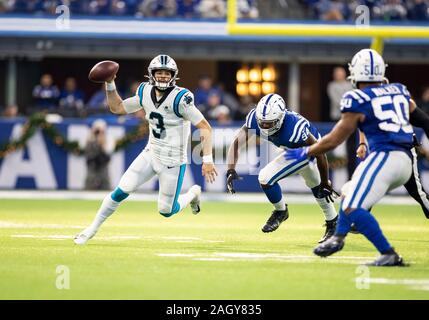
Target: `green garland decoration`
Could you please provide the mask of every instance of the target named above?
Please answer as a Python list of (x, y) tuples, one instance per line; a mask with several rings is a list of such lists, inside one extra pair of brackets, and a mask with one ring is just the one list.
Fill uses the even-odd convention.
[[(45, 135), (56, 145), (76, 155), (82, 155), (84, 151), (76, 141), (69, 141), (50, 123), (46, 121), (46, 115), (43, 113), (37, 113), (29, 117), (27, 122), (23, 126), (22, 133), (19, 139), (3, 144), (0, 148), (0, 159), (15, 151), (24, 147), (28, 141), (36, 132), (40, 128)], [(144, 122), (122, 138), (116, 141), (115, 152), (120, 150), (137, 141), (145, 137), (148, 132), (148, 126), (146, 122)]]
[[(24, 147), (28, 141), (34, 134), (40, 128), (47, 137), (56, 145), (76, 155), (81, 155), (85, 152), (76, 141), (69, 141), (58, 131), (54, 125), (46, 121), (46, 115), (43, 113), (37, 113), (29, 117), (27, 122), (23, 125), (21, 137), (17, 140), (4, 144), (0, 148), (0, 158), (4, 158), (6, 155)], [(116, 141), (114, 152), (122, 150), (131, 144), (147, 136), (148, 132), (148, 126), (147, 122), (143, 122), (122, 138)], [(328, 157), (330, 168), (335, 169), (345, 167), (348, 161), (346, 158), (341, 157), (337, 157), (330, 153)]]

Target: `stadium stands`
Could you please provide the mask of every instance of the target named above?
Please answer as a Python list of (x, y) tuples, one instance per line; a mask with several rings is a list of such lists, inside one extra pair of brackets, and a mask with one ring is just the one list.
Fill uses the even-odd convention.
[[(349, 1), (339, 0), (238, 0), (239, 14), (241, 18), (252, 18), (308, 19), (331, 21), (345, 21), (354, 19), (356, 6), (365, 5), (370, 9), (371, 19), (383, 21), (402, 21), (406, 20), (417, 21), (424, 21), (429, 19), (429, 0), (413, 0), (409, 1), (399, 0), (355, 0)], [(226, 12), (226, 0), (85, 0), (52, 0), (48, 1), (36, 0), (13, 0), (9, 1), (0, 1), (0, 13), (47, 15), (55, 14), (57, 6), (64, 4), (68, 6), (73, 14), (80, 15), (102, 15), (148, 17), (161, 17), (194, 19), (199, 18), (225, 18)]]

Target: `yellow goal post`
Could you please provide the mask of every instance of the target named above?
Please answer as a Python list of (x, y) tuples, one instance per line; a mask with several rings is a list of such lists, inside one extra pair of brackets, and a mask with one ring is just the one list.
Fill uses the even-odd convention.
[(342, 37), (365, 38), (373, 38), (371, 47), (382, 55), (383, 51), (384, 38), (401, 38), (412, 39), (418, 38), (420, 39), (425, 38), (429, 39), (429, 27), (421, 26), (384, 26), (348, 25), (310, 24), (290, 23), (292, 24), (268, 23), (237, 23), (237, 0), (227, 0), (227, 30), (230, 35), (257, 36), (282, 36), (319, 37)]

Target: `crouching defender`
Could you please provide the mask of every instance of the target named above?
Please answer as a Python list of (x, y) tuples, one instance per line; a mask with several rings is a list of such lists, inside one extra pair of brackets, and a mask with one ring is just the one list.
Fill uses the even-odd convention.
[(365, 49), (358, 52), (353, 58), (349, 66), (351, 83), (358, 89), (347, 92), (343, 97), (341, 104), (342, 117), (331, 132), (314, 145), (289, 152), (288, 157), (297, 160), (307, 159), (333, 149), (344, 141), (358, 128), (364, 133), (368, 141), (370, 154), (357, 168), (349, 184), (349, 191), (345, 195), (342, 201), (337, 228), (334, 236), (324, 243), (315, 248), (314, 253), (324, 258), (344, 248), (345, 238), (350, 231), (352, 224), (374, 245), (381, 254), (376, 260), (368, 265), (381, 266), (398, 266), (404, 264), (403, 259), (399, 256), (383, 234), (379, 224), (369, 210), (389, 191), (408, 182), (413, 170), (412, 152), (413, 144), (413, 125), (424, 128), (429, 128), (429, 117), (416, 106), (405, 86), (399, 83), (386, 84), (384, 76), (386, 66), (382, 57), (375, 50)]
[[(240, 147), (247, 144), (249, 138), (254, 134), (268, 140), (278, 147), (283, 148), (297, 148), (315, 143), (320, 136), (316, 128), (306, 119), (297, 113), (287, 110), (286, 105), (282, 97), (277, 94), (269, 94), (262, 98), (255, 109), (251, 110), (246, 119), (246, 123), (242, 126), (229, 149), (227, 159), (228, 163), (227, 180), (227, 188), (230, 193), (236, 193), (232, 182), (239, 177), (235, 170)], [(258, 178), (260, 184), (268, 199), (274, 205), (274, 211), (262, 229), (263, 232), (271, 232), (277, 229), (289, 216), (287, 205), (282, 195), (282, 191), (278, 182), (286, 177), (298, 174), (304, 178), (306, 184), (312, 191), (317, 202), (325, 215), (326, 225), (326, 230), (319, 243), (323, 242), (333, 235), (336, 226), (337, 214), (333, 202), (336, 195), (328, 178), (328, 164), (326, 156), (322, 154), (316, 157), (318, 161), (306, 159), (298, 161), (285, 159), (285, 152), (283, 152), (260, 171)]]
[(160, 214), (168, 218), (182, 210), (189, 204), (196, 215), (200, 210), (200, 200), (201, 188), (197, 185), (192, 186), (186, 194), (180, 194), (187, 161), (187, 144), (190, 132), (190, 123), (201, 130), (201, 140), (203, 144), (203, 157), (202, 174), (208, 182), (213, 182), (217, 173), (213, 163), (212, 154), (211, 127), (199, 110), (195, 107), (192, 93), (185, 89), (175, 85), (178, 73), (178, 69), (174, 60), (166, 55), (159, 55), (152, 60), (148, 67), (149, 81), (141, 83), (137, 90), (136, 95), (125, 100), (121, 99), (116, 90), (113, 80), (106, 84), (107, 99), (110, 110), (116, 114), (127, 114), (143, 109), (149, 122), (150, 134), (148, 144), (126, 171), (122, 177), (117, 188), (104, 199), (91, 225), (76, 236), (74, 242), (78, 244), (84, 244), (95, 235), (101, 225), (117, 208), (121, 202), (125, 199), (141, 185), (157, 175), (159, 179), (159, 188), (158, 209)]

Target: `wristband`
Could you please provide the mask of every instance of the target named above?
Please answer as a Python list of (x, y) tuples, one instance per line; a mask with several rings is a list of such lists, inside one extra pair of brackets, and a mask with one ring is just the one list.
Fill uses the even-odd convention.
[(113, 80), (110, 82), (106, 82), (106, 91), (114, 91), (116, 90), (116, 86), (114, 81)]
[(212, 154), (208, 155), (204, 155), (202, 158), (203, 163), (209, 163), (213, 164), (213, 159)]
[(368, 148), (367, 144), (363, 142), (359, 144), (359, 146), (363, 145), (367, 148)]

